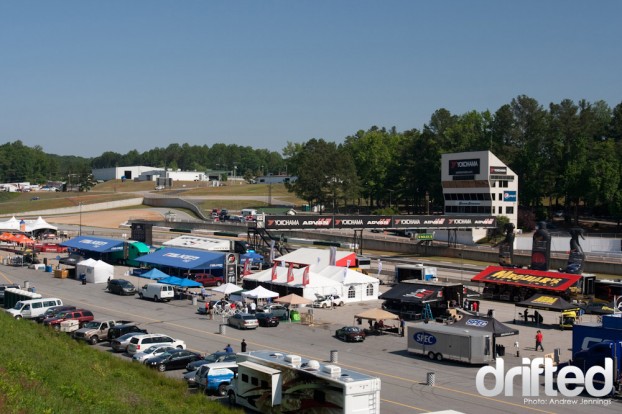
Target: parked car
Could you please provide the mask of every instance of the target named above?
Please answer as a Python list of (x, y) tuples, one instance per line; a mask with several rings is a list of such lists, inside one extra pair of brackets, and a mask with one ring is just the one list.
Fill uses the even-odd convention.
[(41, 323), (46, 319), (52, 318), (63, 312), (73, 310), (77, 309), (76, 308), (75, 306), (67, 306), (64, 305), (60, 306), (55, 306), (48, 309), (41, 315), (34, 318), (33, 318), (36, 322)]
[(222, 351), (219, 351), (205, 356), (200, 360), (189, 363), (186, 367), (186, 371), (193, 371), (197, 369), (202, 365), (209, 363), (222, 362), (232, 362), (236, 361), (236, 354), (234, 353)]
[(159, 355), (166, 352), (176, 349), (170, 346), (151, 346), (144, 351), (136, 353), (132, 357), (132, 362), (140, 362), (144, 364), (147, 360), (151, 358)]
[(128, 333), (147, 334), (147, 330), (141, 328), (134, 323), (127, 323), (129, 324), (116, 325), (112, 327), (108, 330), (107, 337), (108, 341), (113, 340)]
[(120, 295), (134, 295), (138, 292), (136, 288), (130, 281), (123, 279), (112, 279), (108, 281), (107, 288), (110, 293), (114, 293)]
[(337, 330), (336, 329), (335, 337), (342, 340), (346, 342), (364, 342), (366, 335), (363, 329), (359, 327), (353, 326), (345, 326)]
[(259, 325), (258, 321), (255, 315), (248, 314), (242, 313), (241, 313), (230, 316), (228, 319), (228, 324), (239, 329), (256, 329)]
[(161, 353), (157, 356), (147, 359), (145, 363), (147, 366), (155, 368), (162, 372), (173, 369), (182, 369), (189, 363), (201, 359), (201, 355), (195, 352), (183, 349), (173, 349), (173, 350)]
[(88, 310), (82, 309), (74, 309), (74, 310), (62, 312), (54, 317), (43, 320), (43, 325), (52, 327), (56, 330), (60, 330), (61, 322), (68, 320), (77, 320), (80, 328), (87, 322), (94, 320), (94, 316), (92, 312)]
[(135, 336), (140, 335), (144, 335), (139, 332), (130, 332), (118, 337), (110, 342), (112, 350), (115, 352), (126, 352), (131, 339)]
[(313, 307), (318, 308), (326, 308), (336, 306), (342, 306), (345, 304), (343, 300), (340, 296), (336, 295), (328, 295), (324, 296), (316, 294), (317, 299), (313, 303)]
[(224, 282), (224, 276), (216, 276), (206, 273), (196, 273), (198, 274), (190, 275), (189, 278), (201, 284), (206, 287), (215, 286), (221, 286)]
[(155, 345), (166, 345), (181, 349), (185, 349), (186, 345), (184, 341), (175, 339), (167, 335), (161, 334), (143, 334), (132, 337), (126, 351), (131, 355)]
[(278, 317), (271, 313), (259, 312), (255, 314), (255, 316), (258, 320), (259, 326), (266, 327), (274, 327), (278, 326), (280, 322)]
[(279, 304), (270, 304), (272, 305), (267, 305), (263, 306), (260, 310), (260, 312), (269, 313), (270, 313), (278, 318), (282, 320), (288, 318), (289, 312), (288, 308), (283, 305)]

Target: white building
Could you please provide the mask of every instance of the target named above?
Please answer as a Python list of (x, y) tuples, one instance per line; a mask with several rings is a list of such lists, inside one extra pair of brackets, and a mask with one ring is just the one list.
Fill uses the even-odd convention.
[(92, 169), (93, 179), (96, 180), (100, 180), (105, 181), (119, 179), (146, 181), (154, 181), (159, 177), (163, 177), (166, 173), (164, 168), (160, 168), (147, 166), (126, 166), (124, 167), (116, 167), (97, 169)]
[(166, 170), (166, 177), (174, 181), (208, 181), (209, 179), (205, 172), (191, 171), (183, 171), (179, 170), (175, 171), (170, 171)]
[[(442, 154), (441, 175), (445, 209), (444, 213), (448, 216), (455, 215), (506, 216), (517, 228), (518, 204), (518, 177), (512, 170), (489, 151), (477, 151), (447, 154)], [(486, 235), (485, 229), (477, 230), (476, 228), (468, 239), (475, 241)], [(467, 242), (462, 237), (458, 236), (458, 242)], [(468, 231), (459, 233), (470, 233)]]

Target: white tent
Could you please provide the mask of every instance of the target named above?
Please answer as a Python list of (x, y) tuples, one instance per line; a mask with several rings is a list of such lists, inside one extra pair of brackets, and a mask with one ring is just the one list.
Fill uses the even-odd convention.
[(35, 220), (18, 220), (13, 216), (12, 218), (6, 221), (0, 222), (0, 230), (7, 231), (21, 231), (27, 233), (32, 233), (33, 231), (44, 230), (59, 230), (56, 226), (51, 225), (45, 221), (42, 217), (39, 217)]
[(243, 292), (242, 295), (243, 297), (255, 299), (261, 299), (274, 298), (280, 295), (276, 292), (270, 291), (262, 286), (258, 286), (258, 287), (250, 291)]
[(79, 276), (84, 275), (88, 283), (106, 283), (109, 278), (114, 278), (114, 266), (111, 265), (100, 260), (86, 259), (76, 264), (76, 275)]
[(288, 268), (279, 266), (276, 269), (277, 276), (275, 280), (272, 280), (272, 269), (268, 269), (261, 272), (255, 273), (244, 277), (244, 280), (253, 280), (259, 282), (271, 283), (275, 285), (285, 285), (291, 287), (302, 288), (302, 296), (311, 300), (316, 300), (316, 294), (321, 295), (325, 295), (334, 294), (342, 296), (342, 284), (332, 280), (312, 271), (309, 272), (309, 283), (303, 286), (303, 274), (306, 268), (293, 269), (294, 280), (291, 282), (287, 282)]
[(347, 268), (336, 266), (327, 266), (319, 272), (319, 274), (333, 281), (338, 282), (342, 285), (342, 292), (341, 296), (344, 302), (355, 302), (378, 299), (380, 282), (377, 278), (369, 276), (357, 271)]

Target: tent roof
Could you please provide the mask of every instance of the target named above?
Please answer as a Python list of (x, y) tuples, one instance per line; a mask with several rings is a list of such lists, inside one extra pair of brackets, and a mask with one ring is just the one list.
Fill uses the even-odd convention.
[(35, 220), (23, 220), (24, 227), (22, 230), (21, 221), (17, 220), (14, 216), (12, 218), (6, 221), (0, 223), (0, 230), (12, 230), (23, 231), (29, 233), (33, 231), (45, 229), (57, 230), (58, 228), (48, 223), (41, 217), (39, 217)]
[(572, 309), (578, 309), (581, 307), (578, 305), (569, 303), (561, 297), (543, 294), (536, 294), (528, 299), (514, 305), (517, 307), (531, 308), (533, 309), (553, 311), (561, 312), (562, 311)]
[[(302, 281), (305, 268), (293, 269), (294, 278), (294, 282), (287, 282), (288, 267), (281, 266), (277, 266), (277, 276), (276, 280), (272, 281), (272, 268), (243, 277), (246, 280), (255, 280), (259, 282), (269, 282), (275, 284), (294, 286), (303, 286)], [(309, 271), (309, 284), (304, 287), (324, 287), (328, 286), (337, 287), (341, 287), (341, 283), (311, 271)]]
[(355, 318), (363, 319), (378, 320), (395, 320), (399, 319), (399, 316), (381, 309), (370, 309), (355, 315)]
[(60, 243), (60, 246), (68, 247), (85, 251), (90, 251), (100, 253), (106, 253), (123, 250), (124, 240), (120, 240), (97, 237), (89, 236), (79, 236)]
[(267, 289), (262, 286), (259, 286), (254, 289), (250, 291), (243, 292), (241, 296), (260, 299), (265, 298), (272, 298), (277, 297), (280, 295), (276, 292), (274, 292)]
[(563, 292), (574, 285), (581, 279), (581, 275), (563, 273), (528, 269), (508, 268), (497, 266), (490, 266), (485, 269), (473, 277), (470, 281), (516, 286), (544, 290)]
[(481, 331), (491, 332), (496, 337), (500, 337), (518, 335), (519, 331), (506, 325), (491, 317), (483, 316), (478, 316), (466, 314), (463, 313), (463, 317), (454, 323), (453, 326), (466, 328)]
[(187, 269), (212, 269), (223, 268), (225, 253), (203, 251), (187, 249), (171, 248), (163, 248), (155, 252), (137, 258), (136, 261), (153, 265), (166, 266), (174, 268)]
[(276, 299), (275, 298), (274, 302), (292, 305), (296, 305), (309, 304), (313, 303), (313, 301), (304, 297), (300, 296), (296, 294), (293, 293)]
[[(276, 258), (275, 261), (280, 262), (291, 263), (303, 265), (311, 265), (315, 267), (315, 269), (322, 269), (330, 264), (330, 250), (326, 249), (308, 248), (300, 248), (295, 251)], [(337, 265), (346, 266), (348, 259), (353, 266), (356, 262), (356, 254), (349, 251), (344, 251), (336, 250), (336, 261)]]
[(201, 287), (202, 285), (201, 283), (185, 278), (181, 278), (174, 276), (171, 276), (158, 280), (158, 283), (168, 284), (176, 286), (185, 287)]
[(344, 284), (380, 283), (378, 279), (374, 277), (368, 276), (360, 272), (345, 267), (335, 266), (327, 266), (317, 273), (320, 275), (326, 277), (332, 280)]
[(231, 283), (226, 283), (219, 286), (209, 289), (213, 291), (222, 293), (226, 295), (241, 291), (244, 289), (240, 287), (235, 284)]
[(378, 299), (385, 299), (399, 300), (403, 302), (426, 303), (438, 302), (444, 300), (443, 295), (443, 286), (440, 285), (409, 283), (400, 283), (391, 289), (380, 295)]
[(140, 277), (154, 280), (157, 279), (161, 279), (169, 277), (169, 275), (159, 270), (154, 268), (144, 273), (140, 274)]

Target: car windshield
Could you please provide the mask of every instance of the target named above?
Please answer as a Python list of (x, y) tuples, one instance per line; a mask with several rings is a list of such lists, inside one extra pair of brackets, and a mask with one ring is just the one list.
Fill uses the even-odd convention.
[(94, 329), (99, 328), (100, 324), (101, 323), (93, 321), (91, 322), (89, 322), (82, 326), (85, 328)]

